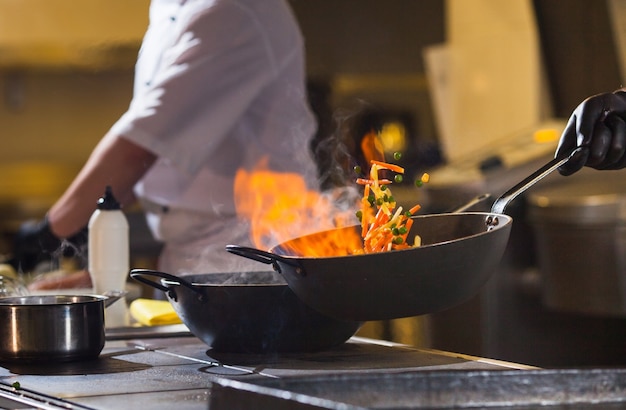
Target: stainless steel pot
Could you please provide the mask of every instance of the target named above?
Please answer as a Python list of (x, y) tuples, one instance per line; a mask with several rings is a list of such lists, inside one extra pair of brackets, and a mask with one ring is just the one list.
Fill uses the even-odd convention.
[(550, 309), (580, 314), (621, 317), (626, 317), (626, 207), (626, 181), (624, 172), (599, 173), (594, 170), (585, 173), (581, 171), (577, 178), (550, 184), (529, 195), (529, 220), (535, 236), (535, 247), (541, 282), (542, 302)]
[(45, 362), (54, 362), (93, 359), (98, 357), (104, 346), (105, 341), (104, 324), (104, 309), (123, 295), (104, 296), (96, 295), (30, 295), (0, 298), (0, 361)]

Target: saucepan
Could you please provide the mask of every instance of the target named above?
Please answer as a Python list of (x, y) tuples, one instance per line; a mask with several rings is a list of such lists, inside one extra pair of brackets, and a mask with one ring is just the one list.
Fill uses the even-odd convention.
[[(342, 320), (368, 321), (383, 320), (427, 314), (445, 310), (460, 304), (475, 296), (496, 269), (506, 248), (513, 219), (504, 213), (507, 206), (514, 198), (565, 163), (575, 154), (577, 149), (565, 158), (553, 159), (502, 195), (492, 205), (491, 212), (460, 212), (415, 216), (409, 236), (410, 242), (418, 234), (421, 238), (421, 247), (378, 253), (330, 257), (308, 257), (297, 250), (300, 242), (312, 239), (323, 240), (330, 232), (319, 232), (282, 243), (267, 251), (229, 244), (226, 251), (274, 266), (274, 270), (283, 275), (289, 286), (303, 302), (324, 314)], [(339, 228), (339, 234), (348, 234), (355, 230), (360, 230), (360, 226)]]
[(105, 328), (104, 309), (122, 297), (126, 292), (110, 292), (105, 295), (33, 295), (0, 297), (0, 361), (13, 362), (62, 362), (93, 359), (98, 357), (105, 344)]
[[(314, 352), (341, 344), (355, 334), (362, 324), (358, 322), (338, 320), (322, 314), (301, 302), (289, 288), (281, 275), (272, 271), (198, 274), (181, 277), (158, 271), (134, 268), (130, 273), (131, 278), (165, 292), (176, 313), (193, 334), (217, 352), (269, 354), (291, 352)], [(153, 278), (160, 279), (157, 283)]]

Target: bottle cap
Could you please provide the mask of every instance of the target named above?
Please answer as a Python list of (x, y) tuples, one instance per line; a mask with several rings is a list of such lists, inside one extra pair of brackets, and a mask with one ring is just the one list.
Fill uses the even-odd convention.
[(104, 195), (97, 201), (97, 208), (101, 210), (118, 210), (122, 208), (119, 203), (113, 195), (111, 186), (106, 186)]

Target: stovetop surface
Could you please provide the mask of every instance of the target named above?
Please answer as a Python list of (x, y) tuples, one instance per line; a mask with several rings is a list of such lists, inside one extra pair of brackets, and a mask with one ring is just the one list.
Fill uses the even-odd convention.
[(272, 355), (227, 354), (211, 351), (204, 343), (187, 333), (172, 332), (168, 338), (158, 332), (148, 335), (140, 332), (126, 339), (119, 335), (111, 336), (99, 358), (91, 361), (41, 364), (5, 363), (0, 368), (0, 409), (129, 409), (142, 408), (176, 410), (199, 409), (224, 410), (251, 409), (335, 409), (352, 410), (375, 409), (423, 409), (482, 408), (520, 410), (541, 407), (548, 409), (626, 409), (626, 369), (539, 369), (524, 365), (426, 349), (419, 349), (388, 342), (355, 337), (333, 349), (316, 353)]
[[(489, 369), (526, 368), (524, 366), (429, 350), (421, 350), (382, 341), (354, 338), (337, 348), (317, 353), (274, 355), (222, 354), (208, 350), (208, 346), (193, 336), (118, 340), (109, 340), (98, 360), (68, 363), (35, 364), (5, 363), (0, 368), (0, 408), (96, 408), (103, 409), (148, 407), (152, 409), (170, 409), (175, 405), (177, 410), (208, 408), (212, 382), (223, 378), (254, 383), (263, 380), (308, 376), (318, 376), (344, 374), (384, 373), (452, 369)], [(3, 403), (1, 397), (8, 396), (44, 403), (39, 407), (21, 407), (16, 404)], [(19, 382), (19, 389), (10, 387)]]

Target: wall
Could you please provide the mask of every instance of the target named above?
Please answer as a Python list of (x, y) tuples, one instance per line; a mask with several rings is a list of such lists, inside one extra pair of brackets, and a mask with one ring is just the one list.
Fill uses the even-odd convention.
[(621, 87), (624, 80), (620, 78), (620, 72), (607, 4), (603, 1), (569, 0), (553, 0), (549, 1), (533, 0), (539, 25), (546, 71), (549, 77), (549, 83), (555, 114), (562, 117), (567, 117), (580, 101), (588, 96), (603, 92), (612, 91)]
[[(309, 76), (349, 87), (342, 91), (351, 98), (366, 95), (381, 84), (393, 93), (408, 88), (422, 100), (415, 102), (426, 106), (421, 111), (428, 111), (428, 94), (424, 74), (423, 47), (443, 42), (445, 37), (444, 16), (444, 0), (392, 0), (384, 3), (379, 0), (290, 0), (306, 38)], [(137, 38), (145, 26), (147, 14), (142, 17), (141, 10), (147, 7), (147, 0), (132, 0), (135, 24), (126, 20), (123, 33), (134, 33), (111, 54), (125, 56), (116, 68), (98, 69), (93, 68), (37, 69), (0, 65), (0, 133), (0, 161), (49, 159), (63, 161), (82, 162), (96, 141), (128, 104), (132, 79), (132, 60), (138, 47)], [(607, 23), (606, 7), (593, 7), (583, 0), (555, 0), (549, 3), (537, 2), (544, 53), (547, 53), (548, 69), (558, 115), (567, 115), (574, 102), (591, 93), (612, 89), (617, 82), (614, 53)], [(0, 2), (0, 15), (8, 19), (8, 7), (17, 3), (5, 0)], [(37, 20), (38, 34), (45, 25), (41, 20), (46, 16), (38, 13)], [(92, 0), (86, 3), (99, 8), (106, 2)], [(3, 35), (0, 29), (0, 55), (3, 55)], [(363, 81), (345, 82), (346, 78)], [(67, 0), (54, 0), (64, 5)], [(68, 8), (58, 8), (69, 14)]]
[[(110, 70), (80, 69), (60, 70), (0, 67), (0, 89), (2, 93), (0, 104), (0, 121), (3, 137), (0, 143), (0, 161), (49, 159), (62, 161), (81, 162), (102, 134), (125, 108), (129, 102), (132, 80), (132, 66)], [(348, 74), (423, 74), (421, 51), (423, 46), (443, 39), (443, 2), (436, 0), (421, 1), (397, 0), (382, 3), (376, 0), (322, 0), (318, 1), (292, 0), (295, 12), (301, 22), (307, 45), (308, 71), (312, 77), (327, 78)], [(139, 20), (137, 26), (145, 24)]]
[(25, 160), (39, 161), (48, 160), (74, 164), (82, 163), (95, 144), (127, 106), (130, 100), (132, 87), (132, 70), (97, 72), (61, 71), (33, 71), (25, 70), (5, 72), (0, 78), (0, 85), (3, 91), (0, 118), (2, 137), (0, 144), (0, 161)]

